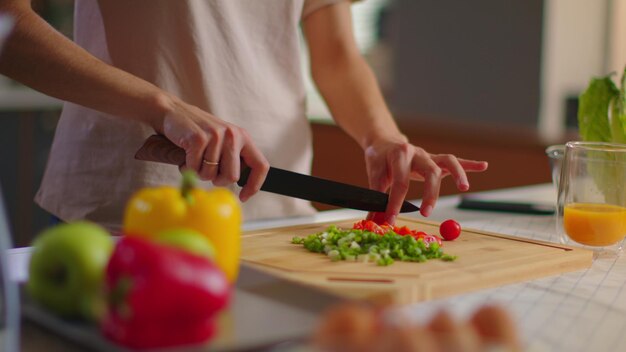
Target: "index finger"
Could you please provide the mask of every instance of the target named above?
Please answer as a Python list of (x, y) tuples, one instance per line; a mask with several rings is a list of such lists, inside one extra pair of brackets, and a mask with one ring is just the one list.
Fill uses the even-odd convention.
[(409, 176), (410, 173), (408, 160), (404, 162), (397, 162), (393, 164), (391, 172), (392, 176), (392, 181), (386, 210), (385, 214), (387, 222), (393, 225), (395, 222), (395, 218), (399, 213), (406, 196), (408, 192), (410, 179)]

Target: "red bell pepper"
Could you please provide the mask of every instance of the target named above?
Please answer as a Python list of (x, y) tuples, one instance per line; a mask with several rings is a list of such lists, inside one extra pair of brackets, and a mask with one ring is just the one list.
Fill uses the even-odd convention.
[(108, 291), (109, 303), (106, 316), (103, 320), (101, 328), (106, 337), (117, 343), (134, 349), (159, 348), (200, 343), (209, 339), (213, 334), (216, 314), (228, 304), (231, 288), (223, 272), (212, 262), (206, 258), (194, 255), (176, 248), (166, 247), (135, 236), (123, 236), (117, 244), (106, 268), (106, 286)]

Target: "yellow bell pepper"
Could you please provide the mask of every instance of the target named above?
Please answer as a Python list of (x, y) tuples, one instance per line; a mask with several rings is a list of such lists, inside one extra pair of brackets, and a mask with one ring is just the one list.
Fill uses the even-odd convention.
[(185, 228), (196, 230), (209, 238), (216, 250), (216, 263), (224, 272), (231, 283), (235, 281), (238, 273), (240, 252), (241, 218), (241, 209), (238, 201), (232, 192), (223, 188), (216, 188), (209, 190), (205, 190), (193, 187), (196, 178), (194, 172), (184, 172), (183, 177), (183, 184), (180, 189), (169, 186), (140, 189), (128, 202), (125, 212), (123, 228), (125, 234), (149, 237), (155, 236), (165, 230)]

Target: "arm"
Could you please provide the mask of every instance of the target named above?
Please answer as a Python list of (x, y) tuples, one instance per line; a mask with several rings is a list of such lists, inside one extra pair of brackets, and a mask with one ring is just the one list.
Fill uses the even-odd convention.
[(348, 1), (331, 6), (325, 7), (313, 13), (304, 20), (303, 26), (311, 58), (311, 69), (313, 78), (330, 109), (335, 120), (364, 150), (370, 187), (380, 191), (390, 191), (389, 204), (383, 221), (393, 223), (408, 190), (410, 179), (423, 180), (425, 184), (421, 212), (425, 216), (429, 216), (437, 200), (442, 177), (450, 174), (455, 178), (458, 189), (464, 191), (470, 189), (465, 171), (484, 171), (488, 165), (484, 162), (459, 159), (451, 155), (433, 155), (416, 146), (410, 144), (405, 136), (400, 132), (387, 107), (371, 70), (359, 52), (353, 36), (350, 10)]
[[(231, 125), (212, 115), (186, 103), (148, 82), (101, 61), (53, 29), (31, 9), (30, 0), (0, 0), (0, 11), (11, 15), (15, 20), (15, 28), (5, 45), (0, 61), (0, 72), (5, 75), (46, 94), (116, 116), (137, 120), (150, 126), (157, 132), (163, 134), (187, 152), (186, 166), (197, 170), (203, 179), (212, 180), (215, 184), (222, 185), (236, 181), (239, 177), (239, 159), (240, 155), (252, 169), (251, 179), (239, 195), (244, 201), (260, 188), (268, 168), (267, 161), (253, 144), (245, 131), (236, 126)], [(220, 168), (202, 163), (203, 159), (210, 161), (220, 161)]]

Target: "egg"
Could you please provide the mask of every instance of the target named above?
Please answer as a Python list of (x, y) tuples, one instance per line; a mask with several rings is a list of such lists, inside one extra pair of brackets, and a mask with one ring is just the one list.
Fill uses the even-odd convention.
[(497, 347), (507, 351), (521, 351), (521, 346), (514, 322), (508, 312), (503, 307), (492, 305), (488, 305), (480, 308), (474, 313), (470, 320), (470, 323), (480, 337), (485, 350)]
[(323, 315), (319, 325), (313, 336), (312, 342), (315, 347), (324, 351), (366, 351), (371, 344), (372, 340), (376, 338), (377, 322), (377, 318), (374, 310), (364, 305), (356, 303), (346, 303), (328, 309)]
[(438, 347), (435, 351), (448, 352), (476, 352), (481, 351), (481, 344), (480, 339), (476, 331), (464, 323), (457, 323), (447, 311), (443, 310), (437, 313), (428, 324), (428, 328), (432, 335)]

